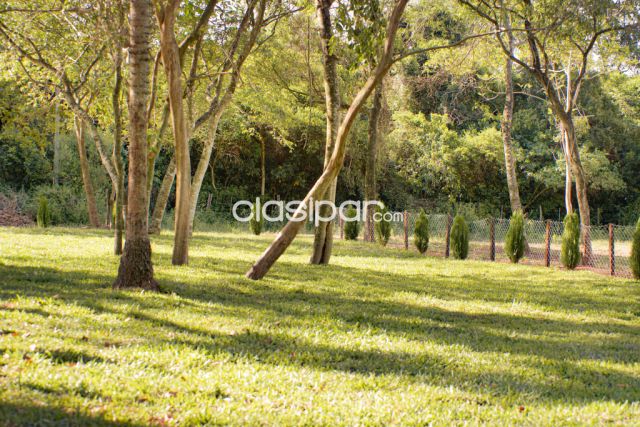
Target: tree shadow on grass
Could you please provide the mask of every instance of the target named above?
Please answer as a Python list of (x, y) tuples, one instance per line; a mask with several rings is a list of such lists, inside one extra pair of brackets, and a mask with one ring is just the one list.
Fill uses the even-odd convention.
[(145, 425), (128, 422), (116, 422), (108, 420), (99, 415), (93, 415), (80, 412), (74, 412), (73, 409), (49, 406), (43, 406), (36, 404), (31, 404), (15, 402), (0, 401), (0, 424), (8, 426), (59, 426), (82, 427), (86, 426), (107, 427), (134, 427)]
[[(581, 362), (592, 360), (630, 364), (640, 362), (640, 330), (636, 325), (594, 321), (576, 322), (523, 315), (490, 312), (472, 313), (444, 309), (425, 303), (393, 300), (398, 292), (455, 300), (474, 300), (478, 295), (450, 290), (457, 277), (421, 277), (366, 270), (332, 266), (321, 268), (282, 261), (269, 279), (257, 284), (238, 276), (246, 268), (246, 261), (196, 258), (192, 260), (192, 266), (214, 262), (218, 273), (224, 275), (214, 283), (199, 281), (187, 285), (164, 279), (161, 283), (166, 291), (179, 293), (181, 304), (201, 320), (190, 324), (162, 317), (168, 296), (152, 296), (135, 292), (112, 292), (104, 285), (109, 277), (78, 271), (62, 271), (46, 268), (0, 266), (0, 277), (4, 277), (0, 292), (4, 298), (16, 295), (46, 297), (90, 308), (89, 314), (113, 313), (140, 323), (150, 332), (141, 338), (150, 345), (183, 345), (215, 354), (226, 353), (233, 358), (249, 355), (264, 363), (276, 365), (305, 366), (320, 370), (379, 375), (396, 375), (411, 380), (446, 386), (465, 387), (474, 391), (488, 391), (506, 397), (515, 390), (549, 400), (591, 401), (596, 400), (631, 401), (640, 399), (640, 378), (612, 368), (591, 369)], [(427, 342), (488, 354), (509, 353), (516, 357), (511, 363), (536, 369), (537, 375), (533, 378), (498, 369), (475, 372), (458, 362), (430, 353), (354, 349), (315, 343), (296, 337), (295, 331), (311, 329), (320, 322), (328, 322), (338, 329), (368, 331), (395, 339), (414, 341), (418, 345)], [(247, 330), (241, 334), (225, 335), (208, 328), (207, 318), (213, 314), (243, 318), (248, 310), (272, 325), (268, 330)], [(557, 309), (575, 309), (576, 304), (606, 305), (609, 310), (625, 311), (625, 296), (613, 305), (596, 301), (564, 301)], [(522, 291), (505, 288), (504, 279), (491, 282), (484, 278), (480, 284), (490, 302), (492, 293)], [(527, 292), (534, 302), (547, 297), (528, 286)], [(326, 274), (345, 287), (323, 285)], [(30, 315), (56, 315), (43, 309)], [(553, 289), (557, 300), (563, 289)], [(305, 275), (307, 281), (299, 282), (298, 275)], [(292, 285), (289, 277), (297, 277)]]

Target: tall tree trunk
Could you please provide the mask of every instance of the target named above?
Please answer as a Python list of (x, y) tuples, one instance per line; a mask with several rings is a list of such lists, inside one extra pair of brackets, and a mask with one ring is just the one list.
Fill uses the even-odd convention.
[(176, 174), (176, 169), (175, 158), (173, 155), (165, 173), (159, 190), (156, 199), (151, 219), (151, 223), (149, 227), (149, 234), (160, 234), (164, 215), (170, 194)]
[[(114, 143), (112, 159), (116, 171), (117, 183), (115, 190), (115, 210), (114, 253), (118, 255), (122, 254), (123, 246), (124, 220), (124, 212), (123, 207), (125, 198), (124, 179), (124, 168), (122, 156), (122, 130), (121, 117), (120, 98), (122, 82), (122, 55), (119, 48), (116, 54), (115, 77), (115, 83), (112, 95), (112, 105), (114, 116)], [(108, 215), (113, 214), (108, 211)]]
[(82, 178), (84, 190), (86, 198), (89, 221), (92, 227), (96, 228), (100, 227), (100, 222), (96, 200), (90, 174), (86, 150), (84, 128), (83, 122), (76, 116), (74, 116), (74, 127), (75, 131)]
[(169, 105), (167, 104), (163, 109), (160, 128), (159, 129), (153, 145), (149, 150), (147, 162), (147, 175), (148, 207), (148, 212), (150, 212), (150, 206), (155, 170), (157, 155), (160, 149), (164, 135), (168, 126), (169, 118)]
[(565, 159), (565, 205), (567, 214), (573, 213), (573, 197), (572, 193), (573, 179), (571, 171), (571, 166), (568, 153), (566, 132), (561, 128), (561, 143)]
[[(374, 71), (362, 88), (358, 92), (352, 102), (338, 130), (332, 155), (322, 174), (307, 194), (303, 201), (294, 214), (294, 218), (301, 218), (305, 211), (311, 199), (316, 199), (319, 195), (324, 195), (333, 183), (342, 168), (346, 151), (346, 141), (352, 126), (359, 112), (374, 89), (381, 82), (393, 63), (393, 45), (400, 20), (408, 0), (397, 0), (394, 7), (387, 25), (386, 36), (383, 52)], [(300, 230), (304, 225), (304, 221), (292, 220), (287, 223), (272, 243), (263, 253), (246, 274), (246, 277), (255, 280), (262, 278), (293, 241)]]
[[(52, 181), (54, 186), (59, 186), (60, 164), (60, 118), (59, 103), (56, 98), (55, 113), (55, 119), (54, 142), (53, 171), (53, 177)], [(86, 151), (85, 153), (85, 159), (86, 157)]]
[[(373, 201), (377, 199), (376, 171), (379, 131), (380, 115), (382, 107), (382, 101), (383, 89), (381, 84), (375, 90), (372, 107), (369, 114), (368, 141), (366, 166), (365, 169), (365, 201)], [(366, 212), (365, 240), (373, 242), (375, 240), (374, 233), (373, 209), (368, 208)]]
[[(501, 129), (503, 141), (507, 182), (512, 213), (522, 210), (516, 171), (516, 161), (512, 144), (512, 121), (514, 105), (513, 78), (513, 62), (510, 56), (507, 56), (505, 67), (505, 102), (503, 112), (503, 118), (501, 124)], [(505, 14), (504, 19), (507, 29), (509, 53), (512, 55), (514, 50), (514, 40), (511, 31), (511, 25), (509, 15)]]
[(266, 133), (260, 135), (260, 155), (261, 177), (261, 186), (260, 193), (261, 197), (264, 197), (266, 193), (266, 137), (267, 137)]
[(592, 250), (590, 228), (590, 209), (587, 194), (587, 181), (583, 166), (581, 162), (573, 121), (570, 114), (565, 114), (560, 121), (564, 135), (565, 133), (568, 157), (571, 167), (571, 172), (575, 180), (577, 201), (580, 215), (582, 239), (583, 251), (583, 263), (588, 264), (591, 262)]
[(153, 276), (153, 267), (151, 259), (151, 248), (147, 230), (147, 189), (146, 184), (147, 162), (147, 126), (146, 111), (149, 94), (149, 75), (151, 59), (150, 53), (151, 25), (151, 0), (130, 0), (129, 70), (130, 68), (128, 105), (129, 117), (129, 165), (126, 228), (127, 237), (117, 276), (113, 288), (138, 287), (151, 290), (158, 290), (158, 285)]
[(179, 48), (175, 36), (174, 25), (179, 1), (172, 1), (159, 16), (160, 34), (160, 43), (163, 63), (167, 80), (175, 148), (176, 168), (177, 172), (176, 181), (176, 201), (174, 233), (175, 231), (172, 261), (173, 265), (183, 265), (188, 263), (188, 250), (190, 226), (191, 170), (189, 147), (189, 138), (186, 119), (182, 100), (183, 96), (182, 71)]
[[(337, 71), (337, 65), (338, 59), (331, 47), (333, 31), (330, 8), (334, 0), (316, 0), (316, 6), (321, 32), (321, 36), (323, 59), (324, 83), (326, 111), (326, 134), (324, 166), (326, 168), (334, 151), (340, 120), (340, 101)], [(313, 250), (310, 261), (313, 264), (328, 264), (330, 260), (333, 240), (333, 221), (321, 221), (314, 231), (314, 237)], [(321, 199), (335, 203), (335, 199), (337, 183), (337, 174), (333, 181), (325, 192), (321, 194)], [(328, 207), (322, 206), (321, 213), (325, 218), (328, 214)]]

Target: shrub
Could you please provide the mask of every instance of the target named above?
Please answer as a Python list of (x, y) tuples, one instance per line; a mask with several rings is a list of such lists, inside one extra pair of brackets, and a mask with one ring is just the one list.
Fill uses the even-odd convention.
[[(346, 240), (357, 240), (360, 229), (360, 224), (358, 220), (346, 221), (345, 219), (344, 228), (344, 234)], [(345, 213), (346, 218), (357, 218), (357, 211), (353, 207), (349, 207)]]
[[(260, 235), (262, 230), (263, 220), (262, 215), (258, 215), (259, 206), (256, 204), (254, 204), (251, 209), (251, 218), (249, 222), (250, 229), (252, 233), (256, 235)], [(259, 219), (256, 217), (259, 216)]]
[(564, 266), (569, 269), (575, 269), (579, 262), (581, 256), (579, 247), (580, 237), (579, 219), (578, 214), (574, 212), (566, 216), (564, 220), (564, 230), (562, 235), (561, 254), (561, 261)]
[(38, 227), (45, 228), (50, 226), (51, 222), (51, 215), (48, 206), (48, 200), (44, 197), (40, 197), (38, 206), (37, 215), (37, 223)]
[(376, 242), (385, 247), (389, 240), (391, 232), (391, 223), (389, 219), (385, 218), (385, 214), (389, 212), (385, 205), (381, 208), (376, 206), (376, 212), (379, 214), (380, 218), (379, 220), (375, 221), (375, 230)]
[(414, 233), (414, 243), (416, 247), (421, 254), (425, 254), (427, 252), (429, 243), (429, 222), (428, 217), (423, 209), (419, 213), (417, 220), (416, 218)]
[(520, 259), (524, 256), (525, 248), (524, 221), (524, 217), (521, 211), (517, 211), (512, 214), (505, 240), (505, 248), (504, 246), (505, 253), (512, 263), (518, 263)]
[[(61, 225), (65, 224), (72, 225), (88, 224), (88, 216), (86, 200), (83, 190), (79, 190), (66, 186), (53, 186), (48, 185), (38, 187), (31, 195), (30, 203), (27, 207), (27, 211), (33, 218), (37, 218), (37, 212), (39, 208), (40, 198), (47, 198), (47, 206), (50, 213), (50, 225)], [(98, 201), (101, 199), (100, 194), (95, 194)]]
[(469, 248), (469, 228), (467, 223), (461, 215), (456, 215), (453, 221), (450, 237), (450, 244), (453, 257), (457, 259), (467, 259)]
[(640, 280), (640, 218), (637, 223), (635, 231), (633, 235), (631, 256), (630, 259), (630, 263), (632, 271), (634, 278)]

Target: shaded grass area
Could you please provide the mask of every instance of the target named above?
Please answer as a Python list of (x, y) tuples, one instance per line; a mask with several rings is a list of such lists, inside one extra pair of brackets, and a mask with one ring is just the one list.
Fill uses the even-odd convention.
[(110, 290), (119, 260), (111, 254), (110, 234), (99, 230), (53, 229), (44, 231), (33, 229), (0, 229), (0, 423), (46, 425), (220, 425), (439, 425), (488, 423), (504, 425), (637, 424), (640, 416), (640, 287), (637, 282), (600, 276), (591, 273), (423, 257), (415, 253), (350, 242), (338, 241), (331, 266), (308, 266), (310, 237), (300, 238), (262, 282), (245, 280), (243, 273), (269, 242), (270, 236), (197, 232), (192, 241), (190, 266), (171, 267), (171, 235), (153, 238), (153, 259), (163, 294)]

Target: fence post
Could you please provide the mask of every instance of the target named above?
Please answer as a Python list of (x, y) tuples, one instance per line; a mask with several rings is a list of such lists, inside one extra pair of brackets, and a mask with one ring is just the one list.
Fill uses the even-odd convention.
[(495, 218), (492, 217), (489, 219), (490, 223), (490, 259), (491, 261), (495, 261), (496, 257), (496, 252), (495, 231)]
[(344, 221), (342, 217), (343, 216), (339, 216), (339, 221), (340, 235), (340, 239), (344, 240)]
[(551, 263), (551, 221), (547, 219), (546, 223), (545, 238), (545, 265), (546, 267), (550, 267)]
[(610, 274), (611, 276), (615, 276), (615, 243), (614, 226), (613, 224), (609, 224), (609, 254)]
[(450, 255), (450, 234), (452, 223), (452, 217), (448, 213), (447, 218), (447, 222), (445, 234), (445, 256), (447, 259)]
[(403, 213), (404, 236), (404, 246), (405, 250), (408, 250), (409, 246), (408, 241), (409, 241), (408, 222), (408, 212), (405, 210)]

